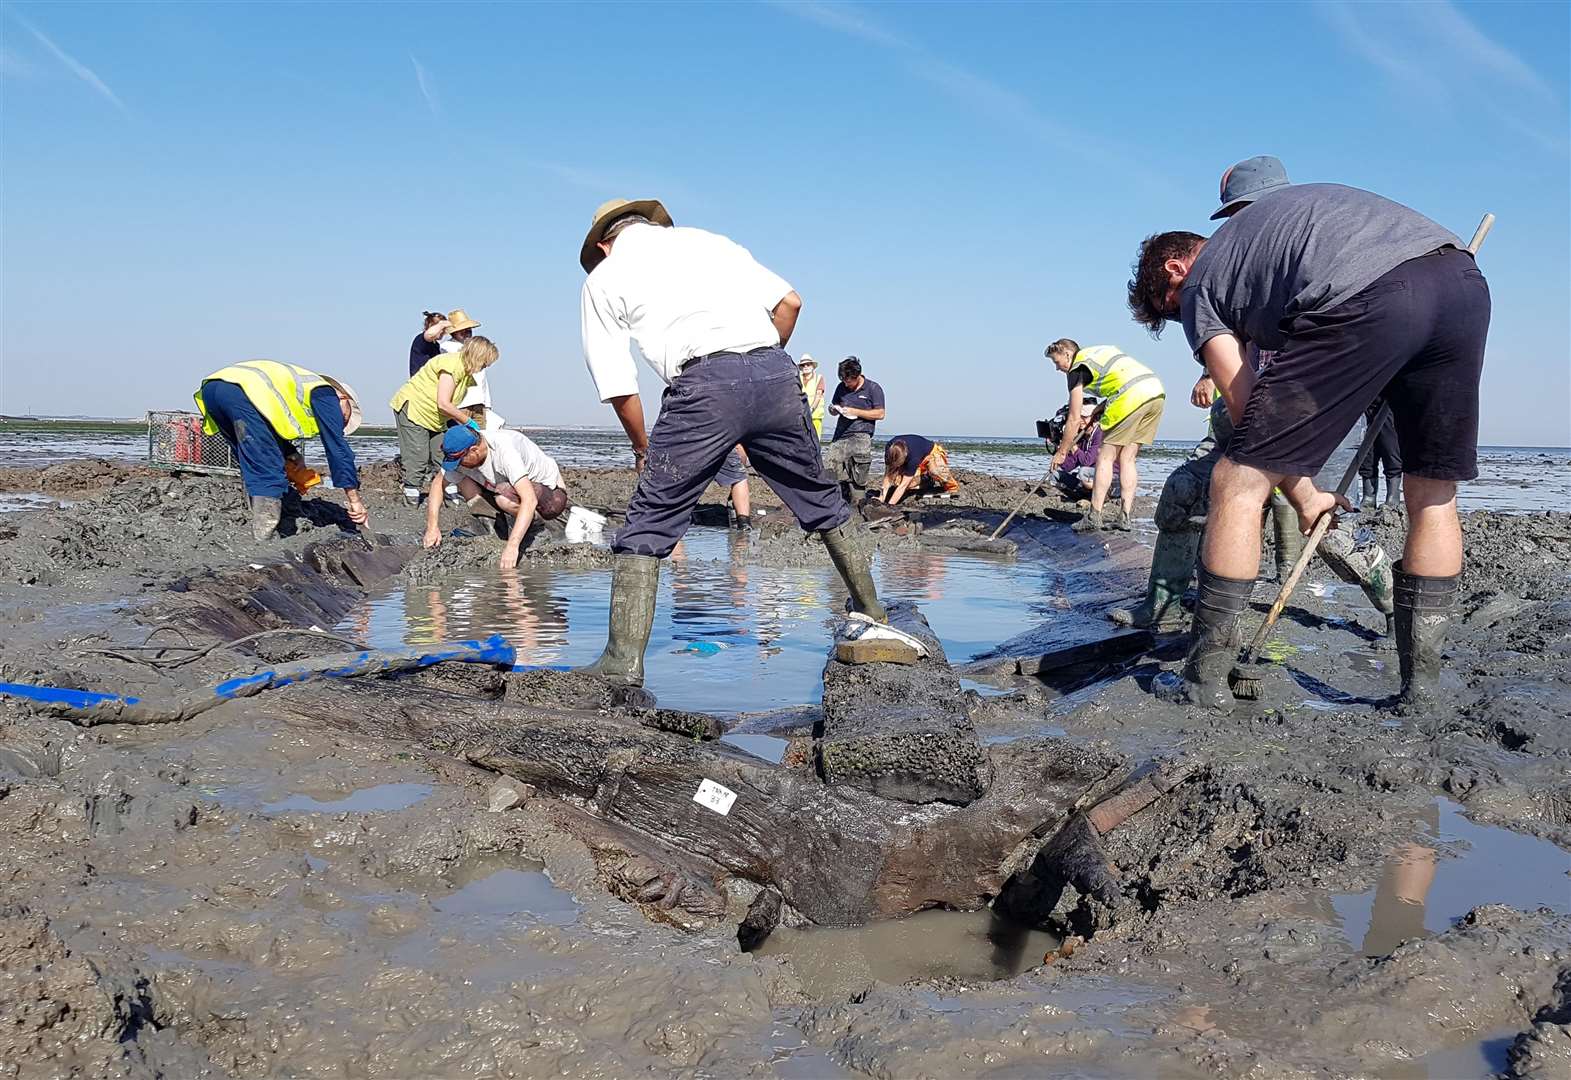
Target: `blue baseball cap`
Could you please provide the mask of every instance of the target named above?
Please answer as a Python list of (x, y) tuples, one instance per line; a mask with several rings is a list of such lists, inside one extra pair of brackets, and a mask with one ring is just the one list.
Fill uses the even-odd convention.
[(466, 425), (452, 427), (447, 430), (442, 441), (444, 455), (443, 468), (448, 471), (453, 471), (460, 467), (459, 459), (480, 441), (480, 435), (472, 428)]
[(1221, 207), (1210, 217), (1212, 221), (1229, 216), (1267, 192), (1290, 183), (1282, 162), (1274, 156), (1262, 155), (1241, 161), (1230, 168), (1223, 174), (1220, 186)]

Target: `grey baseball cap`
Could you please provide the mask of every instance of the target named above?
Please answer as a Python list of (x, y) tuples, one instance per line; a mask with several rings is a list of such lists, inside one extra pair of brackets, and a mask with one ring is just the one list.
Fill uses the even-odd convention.
[(1217, 220), (1231, 215), (1266, 192), (1290, 183), (1282, 162), (1274, 156), (1263, 155), (1250, 158), (1235, 164), (1223, 174), (1220, 186), (1221, 207), (1211, 216), (1211, 220)]

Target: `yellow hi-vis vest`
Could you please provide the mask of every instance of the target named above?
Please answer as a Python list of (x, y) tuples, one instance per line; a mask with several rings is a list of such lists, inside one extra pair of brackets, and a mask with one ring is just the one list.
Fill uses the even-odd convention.
[(1084, 388), (1087, 393), (1106, 399), (1100, 422), (1104, 430), (1109, 430), (1149, 401), (1165, 397), (1165, 391), (1158, 377), (1147, 367), (1113, 346), (1095, 346), (1080, 350), (1074, 357), (1071, 368), (1084, 367), (1091, 373), (1092, 379)]
[[(332, 385), (320, 375), (295, 365), (271, 360), (249, 360), (220, 369), (201, 380), (204, 386), (208, 381), (226, 381), (240, 386), (248, 398), (279, 436), (289, 440), (314, 437), (320, 430), (310, 406), (309, 396), (316, 388)], [(203, 419), (203, 432), (209, 435), (219, 434), (219, 427), (208, 414), (200, 388), (193, 396)]]

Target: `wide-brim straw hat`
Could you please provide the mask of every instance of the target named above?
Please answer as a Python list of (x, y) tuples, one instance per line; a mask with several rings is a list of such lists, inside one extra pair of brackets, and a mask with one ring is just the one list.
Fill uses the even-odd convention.
[(606, 227), (617, 218), (626, 214), (635, 213), (646, 217), (656, 225), (669, 226), (674, 224), (672, 218), (660, 201), (653, 199), (636, 200), (614, 199), (601, 205), (596, 211), (581, 250), (580, 263), (586, 273), (592, 271), (605, 257), (597, 245), (603, 237)]
[(471, 319), (463, 309), (456, 309), (448, 314), (447, 318), (449, 325), (448, 333), (469, 329), (478, 328), (481, 324)]
[(327, 375), (321, 375), (324, 380), (349, 399), (350, 403), (350, 415), (345, 422), (344, 431), (345, 435), (351, 434), (360, 427), (363, 422), (363, 414), (356, 392), (346, 383)]

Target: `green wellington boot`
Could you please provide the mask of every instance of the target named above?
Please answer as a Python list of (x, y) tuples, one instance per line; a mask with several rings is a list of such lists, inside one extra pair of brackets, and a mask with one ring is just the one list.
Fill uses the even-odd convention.
[(659, 559), (651, 556), (618, 553), (614, 558), (608, 634), (608, 642), (602, 654), (595, 662), (574, 670), (595, 675), (620, 686), (641, 687), (644, 679), (643, 660), (652, 628), (659, 576)]
[(846, 585), (850, 594), (854, 610), (867, 615), (880, 623), (887, 622), (887, 613), (879, 601), (870, 571), (870, 560), (856, 549), (856, 542), (847, 523), (821, 532), (825, 546), (837, 571)]
[(1396, 710), (1405, 716), (1433, 711), (1439, 686), (1443, 644), (1454, 614), (1456, 593), (1460, 576), (1430, 577), (1408, 574), (1399, 561), (1393, 565), (1396, 641), (1401, 681)]
[(1374, 479), (1362, 479), (1361, 484), (1361, 497), (1358, 509), (1362, 511), (1372, 511), (1376, 509), (1378, 504), (1378, 478)]
[(1278, 584), (1285, 583), (1302, 552), (1308, 539), (1298, 529), (1299, 519), (1298, 514), (1285, 497), (1273, 492), (1271, 503), (1271, 513)]
[(1177, 631), (1184, 628), (1184, 613), (1181, 600), (1193, 577), (1201, 539), (1200, 532), (1186, 530), (1178, 533), (1160, 531), (1154, 546), (1146, 598), (1132, 609), (1113, 609), (1107, 615), (1117, 625), (1148, 629), (1161, 633)]

